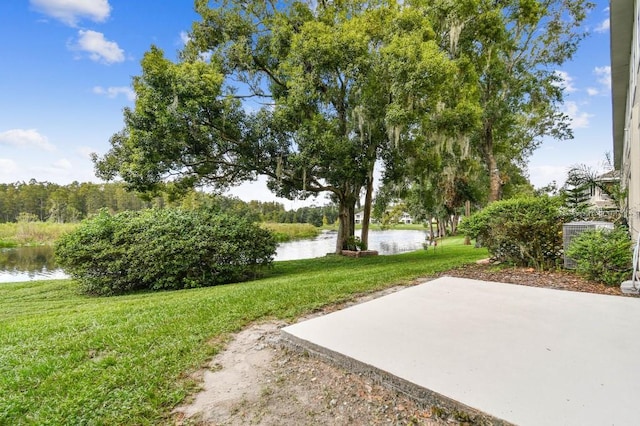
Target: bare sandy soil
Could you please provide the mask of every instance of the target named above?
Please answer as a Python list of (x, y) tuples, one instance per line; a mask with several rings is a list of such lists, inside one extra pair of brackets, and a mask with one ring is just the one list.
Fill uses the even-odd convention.
[[(368, 378), (290, 350), (281, 344), (279, 329), (289, 324), (280, 321), (253, 325), (234, 336), (225, 349), (212, 360), (208, 368), (198, 373), (202, 383), (202, 390), (173, 412), (175, 423), (179, 425), (381, 425), (419, 425), (474, 424), (472, 420), (461, 413), (449, 413), (438, 407), (421, 407), (409, 398), (386, 388)], [(446, 275), (552, 288), (608, 294), (620, 294), (618, 289), (586, 281), (573, 274), (561, 272), (539, 272), (522, 268), (497, 270), (489, 265), (472, 265), (458, 270), (448, 271)], [(404, 288), (397, 287), (357, 299), (352, 303), (360, 303)], [(323, 314), (347, 305), (328, 307)]]
[[(436, 418), (432, 410), (421, 407), (407, 397), (385, 388), (371, 379), (286, 348), (281, 342), (280, 329), (288, 323), (274, 322), (255, 324), (235, 335), (224, 350), (211, 361), (208, 368), (198, 373), (203, 388), (184, 405), (176, 408), (173, 413), (176, 424), (181, 425), (360, 425), (432, 425), (447, 424), (444, 420)], [(398, 287), (359, 298), (349, 305), (373, 299), (403, 288)], [(320, 315), (348, 306), (343, 305), (329, 307)]]

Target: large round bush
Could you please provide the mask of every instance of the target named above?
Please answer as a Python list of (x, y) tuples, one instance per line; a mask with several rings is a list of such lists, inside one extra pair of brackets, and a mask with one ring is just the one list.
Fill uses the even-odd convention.
[(58, 262), (71, 276), (80, 282), (83, 290), (88, 293), (100, 295), (114, 295), (139, 290), (177, 289), (207, 286), (240, 281), (258, 276), (261, 270), (271, 264), (277, 245), (272, 235), (247, 219), (204, 210), (163, 209), (137, 212), (128, 212), (112, 215), (105, 211), (85, 221), (73, 232), (62, 237), (57, 243), (55, 249)]
[(487, 248), (494, 259), (515, 264), (521, 266), (528, 266), (540, 269), (556, 267), (562, 260), (563, 251), (562, 224), (572, 218), (563, 213), (561, 207), (562, 203), (560, 199), (547, 197), (530, 197), (513, 199), (495, 202), (463, 221), (458, 229), (476, 240), (483, 246)]

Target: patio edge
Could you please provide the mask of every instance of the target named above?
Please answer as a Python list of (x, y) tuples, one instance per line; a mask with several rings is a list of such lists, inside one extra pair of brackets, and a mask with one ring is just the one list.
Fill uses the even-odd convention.
[[(300, 338), (289, 333), (281, 328), (281, 345), (298, 353), (304, 353), (336, 366), (347, 370), (352, 373), (361, 374), (371, 379), (387, 388), (406, 396), (425, 409), (435, 407), (448, 417), (453, 417), (460, 422), (471, 422), (471, 424), (480, 425), (513, 426), (514, 424), (486, 413), (457, 401), (368, 364)], [(441, 414), (436, 416), (442, 418)]]

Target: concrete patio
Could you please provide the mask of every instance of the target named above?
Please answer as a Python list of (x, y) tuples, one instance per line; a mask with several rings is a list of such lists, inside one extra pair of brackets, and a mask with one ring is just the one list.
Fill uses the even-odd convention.
[(440, 406), (449, 411), (460, 411), (483, 417), (487, 422), (526, 425), (640, 425), (640, 299), (563, 291), (448, 277), (444, 277), (358, 305), (284, 328), (282, 334), (291, 344), (359, 372), (371, 375), (427, 404)]

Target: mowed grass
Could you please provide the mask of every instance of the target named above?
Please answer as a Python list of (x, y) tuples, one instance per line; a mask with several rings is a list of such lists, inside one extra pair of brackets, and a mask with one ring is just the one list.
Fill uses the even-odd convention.
[(276, 263), (268, 277), (252, 282), (198, 289), (104, 298), (93, 298), (78, 294), (76, 284), (70, 280), (7, 284), (0, 284), (0, 424), (133, 424), (137, 425), (171, 423), (170, 410), (195, 391), (197, 384), (189, 376), (222, 348), (228, 336), (254, 322), (278, 318), (292, 321), (296, 318), (326, 305), (351, 299), (357, 295), (401, 284), (486, 257), (486, 251), (461, 244), (461, 239), (452, 239), (434, 249), (398, 255), (356, 259), (333, 256), (324, 258)]

